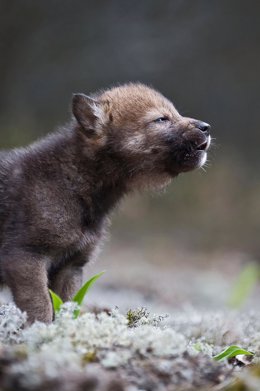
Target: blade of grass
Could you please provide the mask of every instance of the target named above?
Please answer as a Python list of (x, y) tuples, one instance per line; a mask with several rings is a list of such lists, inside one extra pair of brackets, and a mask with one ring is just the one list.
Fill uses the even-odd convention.
[[(81, 305), (83, 301), (86, 294), (90, 288), (95, 282), (97, 279), (101, 277), (104, 273), (104, 271), (95, 275), (88, 280), (79, 290), (73, 298), (72, 301), (76, 302), (79, 306)], [(74, 317), (77, 318), (80, 312), (80, 310), (75, 310), (74, 313)]]
[(253, 353), (239, 347), (235, 345), (231, 345), (223, 351), (213, 357), (215, 359), (213, 360), (219, 361), (224, 359), (228, 359), (234, 357), (238, 355), (250, 355), (250, 356), (254, 355)]
[(81, 305), (84, 298), (86, 294), (90, 288), (98, 278), (100, 278), (104, 273), (104, 271), (95, 275), (88, 280), (79, 290), (73, 298), (72, 301), (76, 302), (79, 305)]
[(61, 306), (63, 303), (62, 299), (55, 293), (50, 289), (49, 290), (52, 300), (54, 311), (55, 313), (59, 311)]
[(228, 301), (228, 306), (236, 309), (241, 307), (250, 295), (258, 280), (260, 275), (260, 270), (259, 265), (255, 264), (256, 263), (251, 263), (246, 266), (239, 276), (233, 287), (230, 297)]

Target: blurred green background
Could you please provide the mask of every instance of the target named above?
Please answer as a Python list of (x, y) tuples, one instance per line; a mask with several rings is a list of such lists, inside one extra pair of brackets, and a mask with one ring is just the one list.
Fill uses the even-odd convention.
[[(49, 132), (69, 119), (72, 92), (90, 92), (122, 82), (139, 81), (152, 85), (171, 99), (182, 114), (211, 123), (215, 145), (209, 155), (209, 163), (205, 173), (201, 170), (181, 176), (174, 181), (167, 191), (162, 194), (139, 194), (123, 202), (120, 213), (116, 213), (113, 219), (111, 248), (139, 248), (146, 259), (155, 258), (160, 262), (174, 256), (176, 251), (195, 253), (230, 252), (247, 254), (251, 258), (257, 259), (260, 251), (260, 184), (258, 172), (260, 167), (259, 153), (260, 137), (259, 127), (260, 53), (260, 4), (259, 0), (178, 0), (84, 1), (52, 0), (38, 1), (28, 0), (18, 1), (0, 0), (0, 87), (0, 148), (7, 148), (24, 145)], [(113, 249), (115, 257), (120, 256)]]

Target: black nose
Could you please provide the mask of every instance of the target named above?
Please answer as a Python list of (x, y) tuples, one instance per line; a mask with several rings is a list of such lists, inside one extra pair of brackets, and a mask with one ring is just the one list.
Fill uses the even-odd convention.
[(196, 124), (197, 128), (201, 130), (201, 131), (206, 133), (209, 134), (210, 129), (210, 125), (204, 122), (200, 121), (199, 120)]

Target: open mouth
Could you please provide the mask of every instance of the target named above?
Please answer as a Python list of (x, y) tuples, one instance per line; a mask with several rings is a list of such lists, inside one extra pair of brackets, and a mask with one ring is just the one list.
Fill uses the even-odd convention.
[(191, 171), (191, 170), (202, 167), (205, 163), (207, 159), (207, 152), (209, 148), (211, 143), (211, 139), (210, 135), (206, 137), (201, 135), (200, 134), (200, 139), (190, 140), (194, 142), (190, 146), (189, 139), (187, 145), (181, 152), (179, 156), (178, 154), (176, 159), (175, 150), (171, 155), (171, 159), (169, 162), (169, 168), (166, 169), (170, 174), (176, 175), (176, 171), (178, 173)]
[(206, 139), (208, 140), (206, 140), (199, 145), (198, 145), (196, 149), (199, 151), (207, 151), (210, 145), (210, 136)]

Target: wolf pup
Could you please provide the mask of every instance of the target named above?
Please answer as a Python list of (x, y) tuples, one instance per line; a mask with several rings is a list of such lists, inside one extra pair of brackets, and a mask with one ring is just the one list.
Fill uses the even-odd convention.
[(68, 126), (27, 147), (0, 152), (0, 283), (5, 284), (10, 288), (16, 304), (22, 310), (27, 312), (29, 322), (38, 321), (51, 322), (53, 318), (53, 310), (48, 288), (59, 294), (64, 301), (69, 300), (81, 284), (83, 267), (94, 255), (103, 236), (110, 212), (124, 195), (137, 189), (163, 187), (179, 174), (200, 167), (206, 162), (208, 149), (210, 144), (209, 125), (204, 122), (181, 116), (171, 102), (158, 92), (144, 85), (131, 83), (103, 91), (90, 97), (83, 94), (73, 94), (72, 105), (73, 118)]

